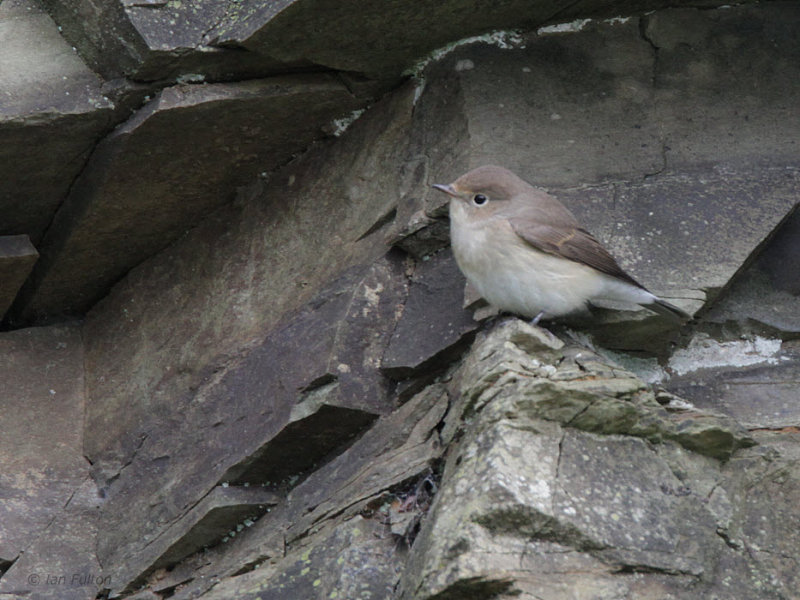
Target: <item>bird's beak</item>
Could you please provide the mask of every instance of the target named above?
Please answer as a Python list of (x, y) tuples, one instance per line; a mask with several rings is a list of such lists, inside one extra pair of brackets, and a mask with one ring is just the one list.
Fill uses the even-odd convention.
[(446, 185), (442, 184), (433, 184), (432, 187), (441, 191), (453, 197), (457, 197), (458, 195), (450, 183)]

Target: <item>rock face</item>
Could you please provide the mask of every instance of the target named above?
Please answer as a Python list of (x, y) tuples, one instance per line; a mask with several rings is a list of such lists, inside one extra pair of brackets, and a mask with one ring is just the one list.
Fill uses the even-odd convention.
[[(465, 598), (795, 598), (800, 542), (798, 263), (800, 12), (796, 3), (674, 9), (656, 1), (620, 4), (493, 2), (165, 1), (7, 0), (0, 5), (0, 154), (0, 255), (4, 328), (1, 334), (0, 598), (455, 600)], [(430, 188), (485, 162), (502, 164), (562, 199), (637, 279), (697, 317), (682, 327), (649, 313), (596, 308), (588, 315), (535, 327), (508, 315), (495, 315), (466, 287), (449, 250), (446, 198)]]
[[(755, 443), (740, 427), (720, 417), (693, 409), (672, 412), (662, 407), (635, 376), (602, 360), (585, 348), (570, 346), (518, 321), (510, 321), (479, 338), (452, 383), (457, 393), (446, 420), (470, 424), (449, 429), (459, 440), (450, 448), (439, 493), (416, 541), (413, 556), (403, 576), (399, 598), (535, 596), (545, 598), (579, 597), (589, 587), (596, 598), (688, 596), (734, 593), (744, 597), (783, 597), (789, 591), (784, 576), (771, 560), (750, 562), (748, 570), (727, 571), (725, 565), (745, 562), (742, 550), (756, 542), (741, 530), (732, 544), (729, 530), (731, 515), (747, 512), (747, 501), (725, 465), (749, 464), (764, 476), (773, 468), (761, 449), (732, 454)], [(780, 542), (773, 541), (763, 555), (779, 551)]]
[[(0, 440), (0, 459), (3, 465), (0, 511), (0, 596), (10, 598), (28, 596), (34, 591), (45, 590), (41, 597), (93, 598), (97, 587), (86, 583), (84, 575), (102, 576), (95, 553), (90, 550), (97, 534), (95, 523), (99, 502), (96, 486), (89, 475), (89, 465), (82, 453), (85, 395), (83, 369), (84, 356), (80, 328), (72, 324), (2, 333), (0, 337), (0, 395), (3, 399), (3, 410), (0, 419), (3, 434)], [(56, 584), (48, 584), (49, 576), (65, 577)]]
[[(231, 199), (232, 190), (266, 170), (270, 171), (309, 145), (320, 134), (319, 127), (359, 105), (341, 82), (327, 75), (299, 75), (235, 83), (200, 86), (182, 85), (166, 88), (134, 116), (105, 138), (95, 149), (82, 177), (75, 181), (42, 243), (43, 257), (20, 301), (24, 318), (61, 312), (82, 313), (106, 292), (109, 286), (128, 270), (196, 225), (199, 217)], [(88, 278), (83, 270), (90, 256), (95, 270)], [(141, 222), (151, 223), (142, 231)]]
[(35, 3), (24, 0), (7, 0), (0, 4), (0, 36), (4, 48), (0, 62), (0, 192), (0, 212), (4, 215), (0, 227), (0, 235), (28, 234), (36, 244), (40, 240), (54, 213), (75, 177), (80, 173), (93, 145), (111, 126), (113, 104), (102, 92), (102, 80), (85, 65), (59, 34), (56, 24)]

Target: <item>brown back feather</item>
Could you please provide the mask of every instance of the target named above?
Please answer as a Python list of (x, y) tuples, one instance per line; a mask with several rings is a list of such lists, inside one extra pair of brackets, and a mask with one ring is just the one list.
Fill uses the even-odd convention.
[(526, 242), (538, 250), (581, 263), (643, 289), (646, 289), (622, 269), (610, 253), (588, 232), (582, 228), (572, 227), (559, 227), (533, 222), (529, 220), (511, 217), (509, 221), (516, 234)]

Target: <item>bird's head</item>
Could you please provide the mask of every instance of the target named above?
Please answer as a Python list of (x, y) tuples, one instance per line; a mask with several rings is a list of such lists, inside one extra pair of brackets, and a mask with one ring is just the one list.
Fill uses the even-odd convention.
[(484, 209), (498, 202), (509, 201), (530, 189), (530, 185), (508, 170), (502, 167), (491, 165), (486, 165), (472, 170), (461, 176), (449, 184), (433, 184), (433, 187), (447, 194), (452, 198), (474, 209)]

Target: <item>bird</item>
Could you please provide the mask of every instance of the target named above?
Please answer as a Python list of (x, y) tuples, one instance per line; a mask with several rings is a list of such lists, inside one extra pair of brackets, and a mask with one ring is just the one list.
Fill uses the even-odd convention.
[(433, 184), (434, 188), (450, 195), (449, 208), (451, 245), (458, 267), (483, 298), (500, 310), (532, 319), (532, 323), (587, 311), (593, 303), (607, 301), (638, 305), (676, 321), (684, 322), (692, 319), (689, 314), (652, 293), (622, 269), (614, 258), (593, 235), (583, 228), (570, 210), (547, 192), (533, 186), (505, 168), (493, 164), (472, 169), (449, 184)]

